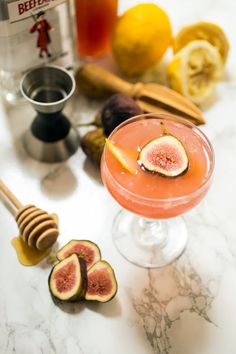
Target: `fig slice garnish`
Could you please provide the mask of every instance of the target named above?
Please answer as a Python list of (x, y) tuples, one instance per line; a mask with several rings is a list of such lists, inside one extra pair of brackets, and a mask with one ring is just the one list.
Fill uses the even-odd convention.
[(106, 145), (110, 151), (123, 167), (125, 170), (132, 174), (136, 174), (137, 173), (136, 162), (137, 156), (136, 152), (132, 152), (125, 149), (113, 143), (108, 139), (106, 139)]
[(138, 163), (146, 170), (163, 176), (170, 177), (176, 177), (184, 173), (188, 168), (189, 162), (187, 154), (185, 149), (181, 141), (174, 136), (167, 133), (166, 130), (163, 130), (164, 134), (146, 144), (141, 150), (139, 157)]
[(86, 263), (87, 269), (91, 267), (94, 264), (101, 259), (101, 253), (99, 248), (94, 242), (87, 240), (71, 240), (57, 252), (56, 256), (59, 261), (63, 260), (65, 258), (74, 253), (78, 255), (79, 257), (84, 259)]
[(76, 254), (72, 254), (72, 255), (57, 263), (53, 268), (49, 276), (49, 280), (48, 280), (50, 292), (54, 299), (62, 301), (75, 301), (79, 300), (84, 297), (85, 292), (87, 288), (87, 276), (86, 265), (84, 260), (79, 258)]
[(88, 281), (87, 286), (87, 290), (85, 294), (85, 299), (87, 300), (103, 302), (108, 302), (116, 295), (118, 286), (117, 285), (115, 274), (112, 268), (108, 262), (101, 260), (96, 263), (88, 270), (87, 275), (87, 279)]

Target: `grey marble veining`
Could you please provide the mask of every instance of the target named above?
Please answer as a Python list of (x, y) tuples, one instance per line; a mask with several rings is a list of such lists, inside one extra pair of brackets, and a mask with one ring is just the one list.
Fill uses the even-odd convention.
[[(23, 203), (33, 202), (39, 206), (59, 215), (61, 234), (58, 247), (73, 238), (88, 238), (99, 244), (103, 255), (114, 267), (119, 285), (118, 294), (114, 300), (106, 304), (81, 303), (74, 305), (55, 306), (49, 294), (47, 280), (52, 265), (43, 262), (36, 267), (26, 268), (19, 264), (10, 242), (17, 233), (17, 228), (12, 216), (13, 210), (1, 196), (0, 203), (0, 354), (199, 354), (236, 354), (235, 336), (236, 296), (236, 165), (235, 161), (236, 145), (236, 74), (235, 70), (236, 54), (235, 40), (236, 36), (235, 16), (236, 4), (234, 0), (204, 0), (194, 1), (180, 0), (174, 3), (170, 0), (155, 1), (168, 11), (175, 31), (185, 24), (203, 19), (218, 22), (225, 30), (232, 45), (224, 77), (217, 86), (214, 97), (202, 108), (207, 122), (202, 128), (213, 144), (216, 160), (214, 177), (212, 187), (203, 202), (184, 216), (189, 232), (189, 240), (186, 251), (177, 261), (163, 269), (144, 270), (127, 263), (117, 252), (112, 242), (111, 233), (112, 221), (119, 207), (103, 188), (99, 172), (86, 160), (81, 149), (68, 161), (61, 164), (48, 165), (34, 161), (27, 156), (22, 145), (22, 135), (34, 116), (33, 109), (23, 102), (16, 107), (0, 105), (0, 175)], [(75, 124), (91, 121), (102, 103), (95, 100), (91, 101), (77, 94), (66, 108), (66, 113)], [(127, 7), (127, 2), (119, 1), (120, 13)], [(161, 82), (165, 82), (165, 77), (157, 70), (156, 74)], [(147, 73), (145, 80), (149, 80), (151, 73)], [(132, 0), (129, 6), (140, 1)]]

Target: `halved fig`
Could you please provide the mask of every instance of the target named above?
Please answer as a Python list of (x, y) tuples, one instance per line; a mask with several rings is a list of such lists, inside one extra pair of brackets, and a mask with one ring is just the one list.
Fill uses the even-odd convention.
[(164, 135), (158, 138), (151, 141), (142, 148), (139, 157), (138, 163), (142, 166), (148, 171), (160, 174), (160, 175), (168, 177), (176, 177), (180, 175), (186, 171), (189, 163), (187, 154), (183, 145), (177, 138), (171, 135), (164, 134)]
[(72, 240), (69, 242), (63, 247), (58, 251), (56, 256), (58, 260), (62, 260), (70, 255), (74, 253), (85, 260), (87, 267), (87, 269), (91, 267), (94, 264), (101, 259), (101, 253), (99, 247), (94, 243), (88, 240)]
[(61, 301), (75, 301), (79, 300), (84, 297), (87, 286), (87, 277), (86, 264), (84, 260), (79, 258), (76, 254), (72, 254), (72, 255), (57, 263), (53, 268), (49, 276), (49, 288), (51, 293), (53, 297)]
[(116, 294), (117, 290), (117, 283), (115, 275), (113, 270), (109, 263), (103, 260), (96, 262), (88, 271), (87, 276), (88, 281), (87, 286), (87, 290), (85, 294), (85, 299), (90, 300), (102, 302), (107, 302), (111, 300)]

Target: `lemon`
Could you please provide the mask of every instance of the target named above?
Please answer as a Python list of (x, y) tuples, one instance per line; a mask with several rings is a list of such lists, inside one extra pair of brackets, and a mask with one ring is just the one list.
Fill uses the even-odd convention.
[(203, 22), (198, 22), (194, 24), (183, 27), (174, 39), (173, 44), (174, 53), (176, 53), (190, 42), (194, 40), (205, 40), (207, 41), (219, 50), (223, 63), (226, 61), (229, 49), (229, 43), (225, 33), (222, 28), (215, 24), (214, 23), (202, 21)]
[(114, 56), (121, 71), (128, 76), (133, 76), (141, 74), (147, 69), (158, 62), (160, 60), (171, 43), (172, 38), (171, 31), (171, 25), (168, 16), (163, 9), (154, 4), (148, 3), (143, 4), (139, 4), (131, 8), (120, 17), (119, 17), (115, 26), (112, 38), (112, 48)]
[(189, 43), (184, 48), (177, 52), (171, 61), (168, 66), (168, 74), (171, 86), (175, 90), (182, 94), (196, 104), (202, 104), (212, 93), (216, 80), (221, 78), (223, 66), (222, 61), (218, 49), (205, 40), (197, 40)]
[(133, 153), (131, 156), (131, 152), (124, 149), (118, 146), (113, 143), (108, 139), (106, 139), (106, 145), (115, 158), (116, 158), (125, 170), (132, 174), (136, 174), (137, 172), (137, 170), (134, 165), (134, 160), (135, 162), (137, 158), (134, 158)]

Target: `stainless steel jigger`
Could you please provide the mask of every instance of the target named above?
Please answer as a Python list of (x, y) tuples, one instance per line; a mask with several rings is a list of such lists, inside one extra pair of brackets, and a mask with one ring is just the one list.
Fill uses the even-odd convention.
[(52, 163), (62, 161), (68, 159), (77, 149), (79, 145), (79, 136), (77, 130), (71, 124), (62, 112), (66, 102), (73, 95), (75, 88), (75, 81), (68, 71), (62, 68), (55, 66), (46, 66), (34, 69), (27, 73), (22, 80), (21, 85), (21, 91), (26, 100), (31, 103), (37, 113), (30, 128), (26, 133), (24, 137), (24, 145), (26, 150), (31, 157), (39, 161)]

